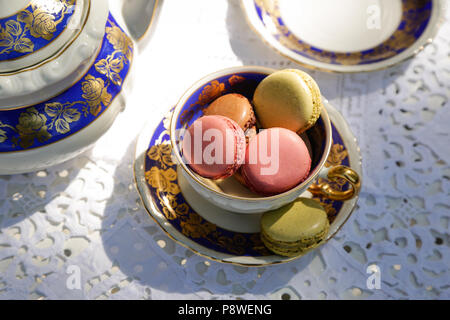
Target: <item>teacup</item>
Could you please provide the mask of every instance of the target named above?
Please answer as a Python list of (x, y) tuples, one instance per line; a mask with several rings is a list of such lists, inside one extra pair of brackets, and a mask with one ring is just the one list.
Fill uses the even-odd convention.
[[(217, 182), (201, 177), (190, 168), (183, 158), (181, 144), (185, 130), (197, 119), (203, 115), (203, 109), (220, 96), (229, 93), (238, 93), (244, 95), (251, 101), (255, 90), (259, 83), (268, 75), (277, 70), (269, 68), (256, 66), (245, 66), (231, 68), (213, 73), (196, 82), (181, 98), (173, 111), (170, 126), (170, 134), (173, 153), (180, 167), (179, 170), (194, 190), (211, 203), (226, 210), (246, 214), (257, 214), (279, 208), (293, 201), (307, 191), (314, 195), (319, 195), (328, 199), (341, 201), (350, 199), (357, 195), (360, 189), (360, 179), (357, 173), (350, 168), (342, 165), (330, 167), (325, 167), (332, 145), (332, 126), (326, 108), (322, 108), (321, 116), (315, 125), (306, 132), (306, 138), (311, 146), (312, 161), (311, 170), (306, 180), (286, 192), (272, 196), (263, 197), (253, 193), (231, 178)], [(348, 189), (344, 191), (334, 189), (330, 182), (339, 179), (344, 179), (348, 184)], [(321, 178), (320, 183), (310, 186)]]

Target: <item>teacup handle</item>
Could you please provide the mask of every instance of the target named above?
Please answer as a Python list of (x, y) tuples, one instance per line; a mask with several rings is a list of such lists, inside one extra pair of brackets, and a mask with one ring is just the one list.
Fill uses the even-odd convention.
[(331, 200), (337, 200), (339, 201), (348, 200), (352, 198), (359, 193), (361, 186), (360, 178), (357, 172), (350, 168), (342, 165), (338, 165), (330, 168), (326, 168), (321, 172), (319, 177), (321, 177), (330, 181), (335, 181), (339, 178), (346, 180), (350, 185), (349, 189), (343, 191), (334, 189), (329, 182), (324, 182), (310, 186), (308, 190), (315, 196), (321, 196), (327, 198)]

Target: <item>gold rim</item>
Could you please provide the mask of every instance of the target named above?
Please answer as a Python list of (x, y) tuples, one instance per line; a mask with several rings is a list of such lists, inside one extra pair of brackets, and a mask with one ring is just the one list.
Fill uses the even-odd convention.
[[(369, 70), (335, 70), (322, 67), (315, 66), (302, 61), (297, 60), (282, 52), (268, 41), (254, 26), (250, 20), (249, 15), (244, 5), (245, 0), (241, 0), (240, 3), (241, 9), (245, 14), (245, 18), (249, 27), (258, 37), (261, 41), (271, 48), (280, 55), (285, 58), (307, 69), (337, 74), (356, 73), (367, 73), (385, 70), (404, 63), (416, 57), (420, 53), (429, 45), (431, 44), (437, 35), (438, 31), (445, 21), (445, 12), (447, 9), (447, 5), (445, 2), (441, 2), (442, 8), (438, 14), (437, 20), (435, 24), (435, 28), (428, 38), (423, 40), (425, 42), (419, 46), (412, 54), (396, 62), (382, 66)], [(437, 0), (433, 0), (434, 3)]]
[[(175, 114), (180, 113), (182, 105), (182, 101), (188, 101), (194, 93), (190, 94), (186, 99), (185, 97), (191, 90), (204, 84), (206, 80), (213, 75), (218, 74), (222, 74), (221, 76), (229, 75), (235, 73), (243, 72), (267, 75), (276, 71), (276, 69), (256, 66), (246, 66), (242, 68), (249, 69), (249, 71), (242, 70), (233, 72), (231, 71), (241, 67), (234, 67), (221, 70), (210, 74), (195, 82), (182, 96), (176, 105), (174, 111), (171, 116), (170, 125), (170, 139), (171, 145), (179, 164), (195, 181), (205, 188), (222, 197), (230, 199), (254, 202), (263, 201), (268, 201), (287, 196), (297, 191), (311, 182), (318, 176), (328, 157), (331, 147), (331, 135), (328, 136), (323, 154), (319, 163), (307, 179), (295, 187), (283, 193), (274, 196), (253, 198), (239, 197), (222, 193), (210, 187), (195, 176), (195, 175), (186, 165), (183, 161), (177, 146), (175, 134), (173, 134), (175, 130)], [(331, 134), (331, 122), (327, 111), (325, 107), (323, 107), (321, 113), (322, 120), (324, 121), (325, 128), (329, 127), (329, 131)], [(250, 70), (255, 69), (266, 70), (259, 72)], [(178, 113), (176, 109), (180, 109)]]
[[(271, 257), (280, 257), (282, 260), (272, 262), (255, 264), (235, 262), (214, 257), (200, 252), (189, 245), (178, 239), (167, 230), (162, 221), (159, 221), (154, 215), (153, 209), (162, 217), (165, 216), (158, 210), (153, 197), (150, 195), (150, 203), (154, 208), (149, 208), (145, 200), (145, 191), (140, 189), (138, 179), (137, 170), (141, 170), (140, 168), (136, 168), (138, 160), (144, 156), (143, 169), (145, 171), (145, 151), (138, 155), (138, 146), (140, 146), (141, 139), (143, 139), (143, 134), (147, 128), (144, 128), (143, 130), (136, 140), (133, 164), (134, 183), (140, 199), (146, 212), (155, 223), (160, 226), (161, 230), (171, 239), (176, 243), (202, 257), (216, 262), (246, 267), (263, 267), (277, 265), (291, 262), (300, 258), (310, 252), (293, 257), (283, 257), (278, 255), (274, 255)], [(351, 138), (344, 142), (344, 137), (336, 126), (334, 127), (341, 137), (347, 150), (348, 148), (346, 143), (351, 143), (352, 138), (354, 142), (356, 155), (357, 159), (353, 159), (358, 162), (360, 167), (362, 164), (362, 160), (360, 148), (356, 138), (353, 134), (344, 119), (342, 118), (338, 120), (343, 122), (348, 128)], [(359, 191), (353, 198), (354, 203), (347, 216), (336, 230), (331, 234), (317, 247), (314, 250), (329, 242), (342, 228), (347, 222), (355, 210), (359, 199)], [(171, 225), (171, 226), (178, 236), (183, 237), (191, 241), (194, 241), (187, 238)], [(145, 181), (142, 181), (143, 188), (148, 188)], [(349, 158), (349, 166), (351, 169), (353, 161)], [(155, 129), (152, 130), (152, 136), (154, 132), (159, 124), (157, 124)], [(361, 174), (359, 174), (360, 179), (362, 180)], [(214, 251), (213, 249), (206, 248), (209, 250)], [(342, 208), (338, 215), (343, 210)], [(339, 114), (336, 109), (336, 113)]]

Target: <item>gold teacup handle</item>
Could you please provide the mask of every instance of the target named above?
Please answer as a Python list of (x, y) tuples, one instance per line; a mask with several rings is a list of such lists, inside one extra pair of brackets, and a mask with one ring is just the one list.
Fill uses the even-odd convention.
[(352, 169), (347, 166), (339, 165), (328, 169), (324, 173), (327, 180), (331, 181), (335, 181), (339, 178), (346, 180), (350, 185), (350, 189), (343, 191), (334, 189), (328, 182), (324, 182), (317, 184), (312, 185), (308, 190), (315, 196), (321, 196), (327, 198), (331, 200), (337, 200), (339, 201), (348, 200), (352, 198), (359, 193), (361, 186), (360, 178), (358, 174)]

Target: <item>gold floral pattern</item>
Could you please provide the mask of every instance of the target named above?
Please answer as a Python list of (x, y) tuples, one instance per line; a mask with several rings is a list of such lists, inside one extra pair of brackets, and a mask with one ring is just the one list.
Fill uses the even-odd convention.
[(178, 205), (175, 210), (178, 215), (188, 215), (189, 211), (189, 206), (185, 203), (181, 203), (183, 204)]
[[(133, 43), (129, 37), (116, 25), (111, 21), (112, 26), (106, 28), (106, 36), (109, 42), (112, 44), (115, 51), (105, 59), (100, 60), (99, 62), (95, 64), (95, 67), (98, 72), (106, 76), (112, 82), (117, 85), (121, 85), (122, 81), (120, 73), (123, 69), (125, 64), (131, 59), (133, 47)], [(116, 54), (120, 54), (118, 58), (116, 58)]]
[(85, 79), (85, 80), (82, 84), (82, 89), (83, 93), (82, 97), (86, 100), (90, 108), (90, 113), (96, 117), (100, 112), (102, 107), (102, 104), (106, 106), (110, 104), (112, 97), (108, 92), (105, 86), (105, 82), (100, 78), (96, 78), (89, 74)]
[(182, 229), (182, 233), (189, 237), (194, 238), (205, 238), (212, 232), (216, 230), (216, 226), (211, 223), (206, 221), (197, 214), (192, 214), (187, 216), (187, 219), (180, 222), (180, 225)]
[[(131, 58), (132, 57), (133, 43), (129, 37), (116, 25), (111, 21), (109, 21), (112, 26), (106, 28), (106, 36), (108, 40), (114, 48), (114, 52), (105, 59), (103, 59), (96, 63), (95, 66), (96, 70), (101, 74), (105, 75), (109, 81), (116, 85), (122, 85), (122, 80), (120, 73)], [(118, 58), (116, 56), (119, 54)], [(109, 84), (105, 85), (108, 86)]]
[(197, 101), (187, 110), (182, 113), (181, 118), (181, 123), (188, 123), (197, 112), (202, 109), (207, 105), (220, 96), (226, 91), (225, 84), (220, 82), (217, 80), (213, 80), (212, 82), (205, 86), (199, 96)]
[(122, 80), (119, 74), (122, 70), (124, 66), (124, 55), (119, 58), (113, 59), (112, 55), (107, 58), (108, 59), (103, 59), (96, 63), (95, 66), (97, 71), (102, 74), (106, 75), (108, 79), (112, 81), (113, 83), (117, 85), (121, 85), (122, 81)]
[(174, 164), (171, 153), (172, 151), (170, 144), (159, 144), (161, 145), (156, 145), (151, 148), (148, 152), (147, 154), (149, 158), (155, 161), (159, 161), (161, 164), (162, 168), (166, 168), (169, 166), (173, 166)]
[[(0, 143), (2, 143), (6, 141), (8, 137), (7, 132), (4, 130), (0, 129)], [(1, 124), (0, 122), (0, 126), (1, 128)]]
[[(12, 51), (23, 53), (30, 53), (34, 51), (35, 45), (30, 36), (37, 39), (41, 38), (49, 41), (53, 38), (59, 24), (63, 21), (66, 14), (70, 12), (76, 0), (55, 0), (52, 6), (42, 5), (37, 1), (32, 2), (30, 8), (23, 10), (14, 18), (9, 20), (5, 23), (5, 27), (0, 27), (0, 54), (8, 53)], [(59, 16), (57, 20), (55, 18)]]
[(29, 147), (34, 144), (35, 139), (42, 143), (46, 141), (51, 138), (47, 125), (46, 126), (47, 119), (45, 115), (41, 114), (33, 107), (31, 107), (21, 114), (19, 118), (19, 123), (16, 127), (19, 134), (20, 140), (20, 146), (25, 149)]
[(5, 28), (0, 27), (0, 48), (4, 49), (0, 51), (0, 55), (1, 54), (7, 53), (13, 50), (17, 52), (24, 53), (33, 52), (34, 48), (34, 44), (29, 38), (25, 37), (26, 34), (20, 24), (17, 21), (11, 20), (5, 23)]
[(196, 102), (192, 104), (189, 108), (182, 113), (180, 119), (182, 124), (189, 123), (194, 116), (196, 114), (202, 110), (210, 103), (222, 95), (233, 90), (227, 89), (226, 84), (228, 82), (230, 88), (241, 83), (245, 81), (245, 77), (234, 74), (229, 77), (227, 81), (223, 82), (219, 82), (218, 80), (214, 80), (205, 86), (203, 88)]
[(339, 144), (333, 144), (328, 158), (325, 164), (326, 167), (329, 167), (338, 165), (342, 164), (342, 161), (348, 157), (348, 152), (343, 145)]
[[(219, 246), (228, 252), (239, 255), (245, 254), (249, 248), (261, 255), (269, 255), (271, 254), (264, 246), (258, 234), (254, 234), (247, 238), (242, 234), (237, 233), (230, 236), (224, 233), (215, 225), (205, 220), (199, 215), (192, 210), (182, 197), (177, 181), (176, 163), (168, 162), (168, 158), (163, 157), (170, 155), (172, 151), (171, 145), (164, 141), (164, 143), (153, 145), (147, 153), (147, 156), (156, 164), (145, 172), (145, 177), (148, 184), (154, 191), (160, 205), (162, 213), (167, 220), (174, 224), (179, 224), (181, 233), (192, 239), (201, 239), (206, 240)], [(165, 130), (161, 135), (166, 135)]]
[(171, 194), (167, 194), (159, 200), (162, 206), (163, 204), (163, 211), (168, 220), (173, 220), (177, 218), (177, 212), (172, 208), (177, 208), (178, 204), (176, 200), (176, 196)]
[(228, 81), (231, 86), (233, 86), (237, 84), (242, 83), (245, 79), (246, 78), (241, 76), (235, 75), (234, 75), (230, 77)]
[(119, 51), (124, 55), (127, 60), (130, 60), (132, 55), (133, 43), (129, 37), (117, 26), (113, 24), (112, 28), (111, 26), (106, 28), (107, 37), (108, 41), (112, 44), (115, 50)]
[(18, 15), (18, 20), (25, 23), (29, 29), (31, 35), (36, 38), (43, 38), (47, 40), (51, 39), (56, 31), (57, 24), (54, 16), (40, 9), (32, 8), (35, 10), (32, 12), (25, 10)]
[(223, 236), (219, 236), (217, 239), (218, 243), (225, 248), (230, 252), (237, 255), (241, 255), (245, 254), (246, 248), (248, 244), (247, 240), (242, 234), (236, 233), (232, 238)]
[(71, 107), (79, 102), (72, 103), (68, 103), (62, 104), (58, 102), (53, 103), (46, 104), (45, 109), (46, 114), (52, 119), (49, 125), (49, 129), (55, 128), (58, 133), (65, 134), (70, 132), (70, 124), (79, 120), (82, 114), (75, 108)]
[(211, 102), (220, 96), (225, 90), (225, 85), (216, 80), (213, 80), (209, 85), (205, 86), (205, 87), (199, 97), (197, 103), (203, 106), (210, 103)]
[(150, 171), (146, 172), (145, 176), (148, 183), (154, 188), (161, 192), (165, 192), (170, 193), (175, 195), (180, 192), (178, 185), (173, 182), (177, 180), (177, 175), (176, 171), (172, 168), (165, 170), (160, 169), (156, 167), (152, 167)]
[[(77, 85), (77, 91), (81, 91), (81, 101), (73, 101), (63, 102), (67, 99), (70, 100), (73, 94), (68, 91), (66, 98), (62, 98), (64, 94), (58, 97), (55, 101), (42, 104), (29, 108), (22, 112), (21, 108), (11, 119), (16, 124), (0, 122), (0, 145), (8, 141), (12, 152), (19, 146), (24, 149), (28, 149), (34, 146), (37, 141), (43, 144), (52, 138), (55, 134), (66, 135), (72, 131), (71, 127), (82, 119), (91, 116), (97, 117), (103, 109), (108, 107), (112, 102), (113, 96), (108, 90), (111, 84), (117, 86), (110, 91), (118, 94), (122, 80), (119, 74), (123, 71), (124, 65), (131, 63), (120, 50), (116, 50), (106, 60), (107, 64), (101, 63), (95, 64), (95, 70), (106, 77), (96, 77), (89, 72)], [(47, 21), (48, 25), (38, 22), (46, 20), (39, 10), (33, 11), (33, 15), (25, 10), (21, 16), (21, 19), (30, 23), (30, 29), (35, 24), (40, 24), (39, 28), (35, 26), (35, 32), (51, 33), (52, 27), (52, 22), (59, 23), (51, 19)], [(6, 35), (5, 30), (11, 35), (17, 35), (22, 32), (20, 24), (13, 22), (7, 22), (6, 29), (0, 31), (0, 50), (2, 45), (9, 44), (10, 40)], [(123, 40), (115, 41), (116, 37), (127, 37), (124, 33), (115, 31), (104, 41), (104, 46), (111, 41), (110, 46), (115, 47)], [(66, 8), (73, 4), (76, 0), (55, 0), (54, 3)], [(160, 149), (160, 155), (168, 166), (172, 165), (170, 156), (166, 155), (164, 149)], [(132, 46), (132, 41), (128, 37), (127, 45)], [(111, 25), (118, 28), (113, 21), (107, 20)], [(170, 176), (162, 174), (163, 181)], [(176, 185), (172, 184), (171, 187), (177, 189)], [(113, 50), (109, 47), (107, 53)], [(126, 52), (130, 58), (130, 53)]]
[[(347, 158), (348, 158), (348, 152), (343, 145), (337, 143), (332, 145), (329, 156), (325, 164), (326, 167), (330, 167), (334, 166), (341, 165), (343, 161)], [(335, 187), (339, 190), (342, 190), (342, 187), (348, 182), (344, 179), (339, 178), (330, 183), (331, 185)], [(324, 182), (323, 179), (319, 179), (317, 183), (320, 183)]]

